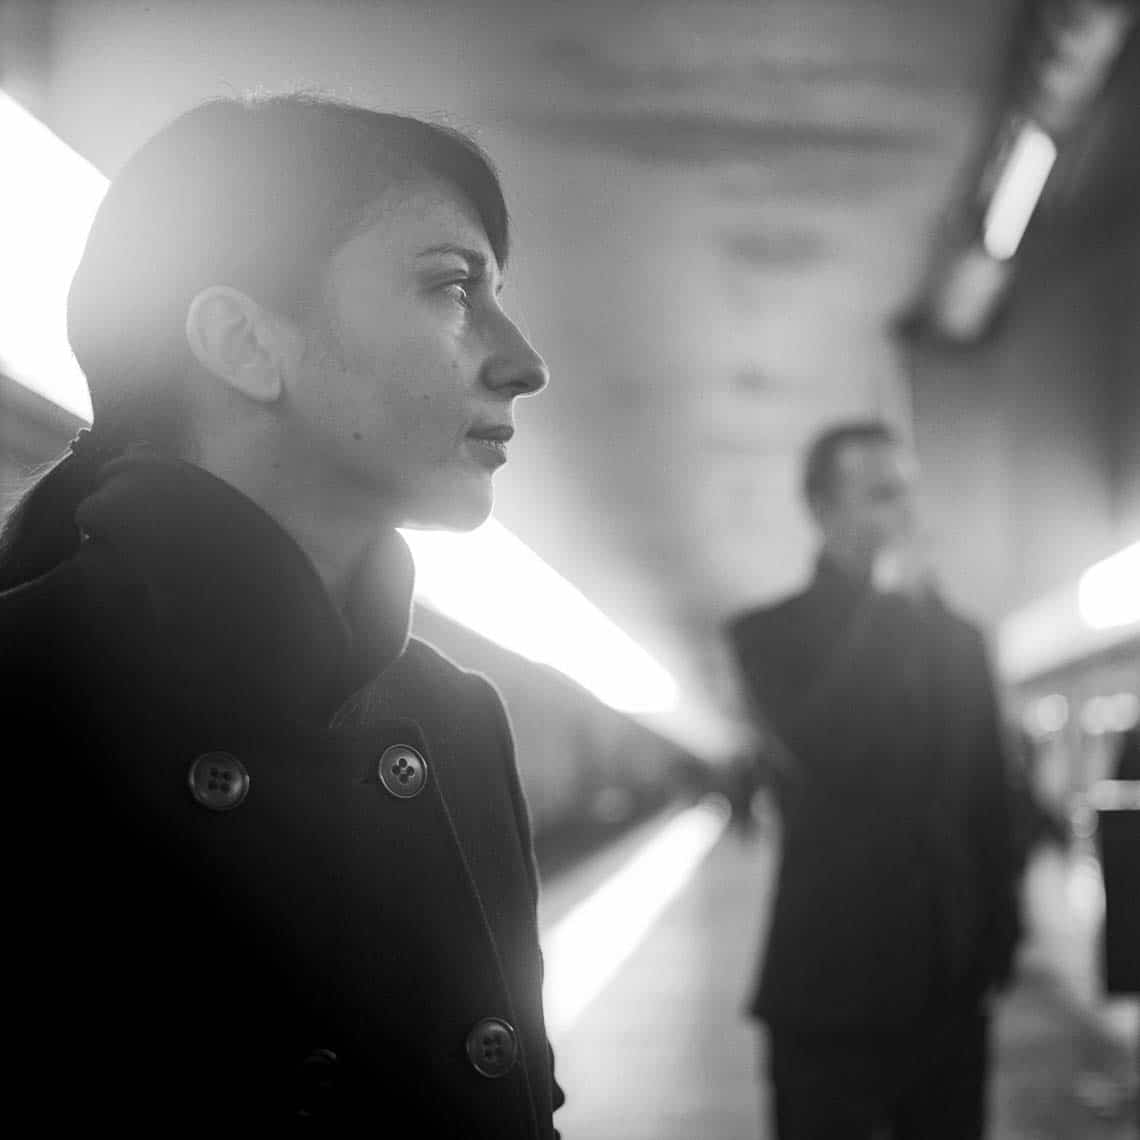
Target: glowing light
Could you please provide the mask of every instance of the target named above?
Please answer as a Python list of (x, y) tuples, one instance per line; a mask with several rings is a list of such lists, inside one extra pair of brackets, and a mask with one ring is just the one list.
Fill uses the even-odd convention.
[(1110, 629), (1140, 622), (1140, 540), (1111, 557), (1089, 568), (1081, 577), (1078, 584), (1078, 607), (1082, 619), (1091, 629)]
[(1140, 781), (1132, 780), (1114, 780), (1106, 779), (1093, 784), (1089, 791), (1088, 798), (1090, 806), (1098, 812), (1123, 811), (1140, 811)]
[(8, 376), (83, 419), (90, 420), (92, 413), (86, 382), (68, 346), (66, 334), (66, 295), (85, 242), (90, 223), (108, 184), (98, 171), (7, 95), (0, 91), (0, 148), (5, 158), (0, 187), (0, 364)]
[(677, 700), (678, 688), (671, 675), (575, 588), (504, 527), (492, 519), (469, 534), (410, 531), (404, 533), (416, 561), (416, 598), (495, 642), (534, 661), (549, 664), (581, 684), (614, 709), (632, 714), (667, 711)]
[(1119, 733), (1124, 732), (1135, 726), (1140, 718), (1140, 697), (1131, 692), (1123, 692), (1112, 695), (1092, 697), (1086, 702), (1081, 711), (1081, 726), (1088, 735), (1094, 736), (1109, 733)]
[(1079, 580), (1040, 598), (1009, 615), (999, 626), (997, 643), (999, 670), (1004, 680), (1013, 684), (1131, 639), (1140, 625), (1140, 542), (1135, 542), (1115, 555), (1087, 569)]
[(1085, 929), (1090, 929), (1103, 917), (1105, 901), (1103, 880), (1099, 861), (1088, 855), (1079, 855), (1074, 861), (1068, 872), (1066, 883), (1067, 902), (1074, 917), (1078, 919)]
[(724, 832), (729, 812), (720, 800), (709, 800), (678, 815), (614, 875), (552, 928), (542, 941), (545, 969), (544, 1002), (548, 1030), (553, 1038), (568, 1029), (609, 982), (642, 941), (658, 917), (683, 888)]
[(984, 221), (983, 239), (986, 251), (999, 260), (1007, 260), (1015, 254), (1057, 157), (1056, 147), (1051, 138), (1031, 121), (1023, 125), (1011, 149), (1000, 179), (989, 204)]
[(1061, 731), (1068, 724), (1069, 714), (1069, 703), (1062, 694), (1051, 694), (1038, 700), (1025, 712), (1024, 725), (1028, 732), (1035, 737), (1049, 736)]

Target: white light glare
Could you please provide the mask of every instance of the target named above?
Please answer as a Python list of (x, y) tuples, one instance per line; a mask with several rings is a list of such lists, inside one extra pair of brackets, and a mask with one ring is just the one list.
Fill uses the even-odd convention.
[(0, 185), (0, 362), (9, 376), (88, 422), (92, 414), (86, 382), (68, 346), (66, 334), (66, 296), (94, 214), (109, 184), (102, 175), (10, 97), (0, 91), (0, 155), (4, 164)]
[(1078, 607), (1082, 619), (1090, 628), (1098, 630), (1116, 628), (1140, 622), (1140, 540), (1111, 557), (1089, 568), (1081, 577), (1078, 584)]
[(609, 706), (627, 713), (666, 712), (677, 700), (678, 688), (670, 674), (570, 584), (509, 531), (492, 519), (469, 534), (417, 531), (404, 532), (416, 562), (416, 598), (506, 648), (537, 662), (549, 664), (583, 685)]
[(1012, 147), (986, 212), (983, 235), (985, 249), (997, 260), (1007, 260), (1015, 254), (1056, 159), (1057, 151), (1052, 139), (1034, 123), (1026, 121)]
[(678, 895), (725, 830), (728, 809), (718, 800), (709, 800), (676, 816), (619, 871), (555, 925), (541, 941), (545, 966), (544, 1005), (548, 1030), (553, 1038), (567, 1030), (636, 949), (666, 906)]

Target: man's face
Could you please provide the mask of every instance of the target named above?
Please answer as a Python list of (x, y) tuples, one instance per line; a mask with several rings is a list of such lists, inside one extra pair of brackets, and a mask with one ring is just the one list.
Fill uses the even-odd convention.
[(915, 490), (917, 472), (913, 460), (901, 447), (888, 443), (848, 443), (837, 452), (833, 492), (829, 500), (817, 507), (816, 514), (828, 551), (848, 568), (864, 572), (869, 571), (877, 554), (884, 549), (908, 544), (914, 536), (916, 527)]
[(379, 512), (395, 524), (470, 528), (485, 520), (492, 506), (492, 473), (505, 461), (506, 441), (488, 442), (486, 436), (510, 436), (515, 397), (538, 391), (547, 381), (545, 364), (499, 306), (500, 270), (475, 210), (458, 194), (440, 183), (402, 189), (377, 204), (376, 219), (335, 252), (324, 275), (325, 328), (315, 335), (290, 396), (297, 445), (320, 451), (319, 460), (336, 471), (341, 485), (375, 498)]

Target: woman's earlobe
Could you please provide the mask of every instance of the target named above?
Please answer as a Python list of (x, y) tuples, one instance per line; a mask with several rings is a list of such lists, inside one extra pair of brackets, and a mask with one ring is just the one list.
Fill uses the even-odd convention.
[(196, 294), (188, 306), (185, 333), (190, 350), (200, 365), (214, 376), (250, 399), (265, 404), (278, 402), (284, 390), (275, 337), (275, 324), (259, 303), (235, 288), (219, 285), (209, 287)]

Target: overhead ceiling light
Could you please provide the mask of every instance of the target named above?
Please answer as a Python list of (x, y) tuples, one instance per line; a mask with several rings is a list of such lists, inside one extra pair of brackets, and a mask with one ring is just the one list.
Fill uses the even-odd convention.
[(503, 526), (492, 519), (469, 534), (419, 531), (404, 532), (416, 561), (416, 599), (504, 647), (537, 662), (548, 664), (569, 676), (615, 710), (638, 714), (668, 711), (678, 699), (678, 686), (670, 674), (573, 586)]
[(1033, 122), (1027, 121), (1021, 127), (1011, 147), (985, 215), (983, 233), (983, 242), (988, 253), (999, 260), (1009, 260), (1017, 250), (1057, 157), (1057, 149), (1052, 139)]
[(931, 314), (938, 330), (944, 336), (955, 341), (971, 341), (980, 337), (992, 321), (1002, 298), (1009, 286), (1012, 269), (1007, 262), (998, 260), (975, 244), (967, 247), (948, 260), (930, 302)]
[[(417, 598), (511, 650), (559, 669), (617, 710), (633, 713), (664, 713), (676, 704), (677, 686), (671, 675), (573, 587), (505, 528), (492, 521), (470, 535), (411, 532), (407, 536), (417, 562)], [(0, 314), (0, 363), (10, 377), (86, 421), (93, 413), (85, 380), (67, 344), (65, 299), (95, 213), (109, 181), (10, 97), (0, 91), (0, 152), (5, 156), (5, 175), (0, 181)]]
[(108, 185), (106, 178), (8, 95), (0, 91), (0, 150), (5, 168), (0, 186), (0, 367), (13, 379), (83, 419), (90, 421), (92, 413), (87, 384), (68, 346), (66, 334), (66, 293), (82, 252), (91, 221)]
[(1078, 604), (1080, 616), (1091, 629), (1112, 629), (1140, 622), (1140, 540), (1111, 557), (1089, 568), (1081, 577), (1078, 584)]

